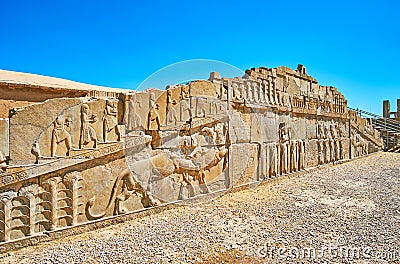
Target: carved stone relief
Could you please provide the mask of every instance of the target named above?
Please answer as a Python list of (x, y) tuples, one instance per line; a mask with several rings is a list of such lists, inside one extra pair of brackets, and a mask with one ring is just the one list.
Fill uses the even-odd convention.
[(117, 93), (91, 92), (86, 96), (75, 98), (57, 98), (18, 109), (9, 119), (9, 151), (0, 152), (0, 241), (7, 241), (25, 238), (42, 232), (71, 227), (113, 215), (119, 215), (166, 203), (183, 200), (266, 179), (345, 159), (367, 155), (372, 146), (379, 148), (379, 138), (369, 122), (347, 111), (347, 102), (344, 97), (336, 88), (321, 86), (301, 66), (295, 71), (280, 67), (276, 69), (259, 68), (249, 69), (244, 77), (224, 78), (215, 73), (209, 81), (195, 81), (185, 84), (170, 86), (164, 91), (151, 88), (140, 92), (130, 91)]
[(117, 106), (112, 102), (110, 100), (106, 100), (106, 104), (104, 112), (103, 121), (103, 141), (106, 142), (108, 141), (109, 134), (114, 131), (117, 136), (117, 141), (121, 141), (121, 132), (119, 131), (118, 122), (118, 117), (117, 119), (118, 111)]
[(64, 120), (63, 116), (58, 116), (54, 122), (54, 127), (52, 132), (51, 147), (51, 155), (53, 158), (56, 154), (57, 148), (60, 143), (65, 143), (65, 148), (66, 146), (67, 151), (65, 154), (66, 156), (70, 156), (70, 153), (72, 145), (71, 140), (71, 136), (69, 132), (67, 130), (70, 126), (72, 119), (69, 117)]
[(138, 112), (141, 106), (141, 102), (137, 100), (136, 93), (135, 93), (131, 95), (131, 100), (130, 98), (129, 103), (127, 117), (127, 121), (125, 122), (127, 125), (127, 130), (129, 131), (136, 130), (144, 127), (143, 126), (142, 120)]
[(81, 149), (85, 146), (92, 142), (93, 142), (93, 148), (97, 148), (97, 134), (95, 130), (91, 125), (91, 123), (94, 123), (98, 121), (97, 115), (93, 114), (89, 115), (89, 106), (86, 104), (82, 104), (81, 109), (81, 131), (80, 135), (79, 148)]

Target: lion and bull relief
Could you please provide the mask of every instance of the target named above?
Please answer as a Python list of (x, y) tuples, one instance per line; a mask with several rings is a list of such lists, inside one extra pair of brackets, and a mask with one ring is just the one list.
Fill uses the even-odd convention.
[[(149, 144), (138, 153), (125, 155), (128, 166), (115, 180), (112, 190), (111, 196), (106, 208), (100, 213), (94, 213), (93, 211), (96, 206), (94, 196), (88, 203), (87, 212), (91, 219), (96, 219), (105, 216), (107, 212), (113, 208), (115, 214), (125, 213), (128, 211), (124, 205), (133, 196), (139, 196), (143, 207), (155, 206), (160, 204), (194, 197), (199, 194), (206, 194), (212, 191), (208, 185), (208, 182), (212, 182), (216, 180), (220, 177), (225, 177), (224, 172), (227, 166), (227, 159), (228, 149), (225, 144), (225, 140), (218, 137), (225, 137), (226, 131), (222, 123), (218, 123), (213, 127), (202, 127), (200, 131), (191, 133), (192, 129), (179, 131), (174, 137), (169, 136), (169, 141), (164, 145), (175, 145), (175, 147), (162, 148), (163, 142), (157, 150), (151, 147), (151, 137), (148, 138)], [(214, 131), (219, 129), (222, 130), (220, 134)], [(163, 136), (157, 139), (163, 141)]]

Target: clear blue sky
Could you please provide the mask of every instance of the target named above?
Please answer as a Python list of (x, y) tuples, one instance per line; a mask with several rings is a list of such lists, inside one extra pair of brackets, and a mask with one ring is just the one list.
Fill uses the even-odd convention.
[(261, 66), (272, 67), (282, 65), (295, 68), (299, 62), (306, 66), (309, 73), (319, 80), (320, 84), (337, 86), (349, 100), (350, 105), (381, 114), (382, 99), (391, 99), (393, 111), (396, 97), (400, 98), (399, 66), (400, 62), (400, 28), (399, 1), (344, 1), (340, 0), (328, 1), (133, 1), (4, 1), (0, 3), (1, 8), (0, 25), (0, 69), (34, 73), (105, 86), (135, 88), (152, 73), (170, 64), (189, 59), (211, 59), (225, 62), (242, 69)]

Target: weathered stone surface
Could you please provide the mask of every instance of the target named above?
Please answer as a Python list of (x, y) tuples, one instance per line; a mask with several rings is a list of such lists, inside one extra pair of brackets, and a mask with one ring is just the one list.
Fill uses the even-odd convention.
[[(317, 80), (308, 75), (304, 66), (300, 64), (295, 71), (283, 66), (273, 69), (261, 67), (247, 70), (245, 77), (225, 78), (213, 72), (208, 81), (197, 81), (170, 86), (163, 90), (151, 88), (141, 92), (91, 86), (44, 77), (0, 72), (0, 88), (6, 91), (1, 99), (8, 102), (2, 111), (5, 118), (0, 120), (0, 152), (10, 158), (2, 160), (3, 171), (0, 176), (0, 240), (5, 243), (46, 232), (56, 235), (57, 230), (81, 225), (99, 219), (204, 195), (226, 191), (233, 187), (252, 184), (270, 178), (325, 164), (363, 156), (383, 148), (378, 134), (366, 120), (347, 110), (347, 101), (335, 87), (317, 85)], [(30, 100), (25, 92), (32, 92), (33, 96)]]
[(0, 162), (4, 162), (3, 161), (6, 156), (9, 156), (9, 120), (7, 119), (0, 118), (0, 139), (1, 137), (0, 144), (0, 151), (3, 158), (0, 158)]
[[(42, 133), (44, 133), (51, 126), (55, 119), (67, 109), (73, 106), (77, 106), (81, 103), (81, 99), (51, 99), (43, 103), (36, 103), (21, 109), (17, 109), (14, 114), (10, 118), (10, 159), (12, 164), (28, 164), (35, 160), (35, 158), (31, 153), (31, 149), (35, 142), (39, 141)], [(40, 146), (40, 151), (50, 147), (51, 140)]]
[[(116, 224), (122, 217), (103, 221), (112, 226), (93, 231), (93, 226), (100, 227), (101, 222), (73, 228), (75, 234), (83, 229), (86, 233), (15, 251), (18, 247), (30, 245), (23, 240), (18, 244), (8, 244), (14, 252), (0, 255), (3, 263), (154, 263), (281, 263), (285, 261), (289, 263), (398, 263), (399, 234), (398, 203), (400, 196), (398, 189), (400, 183), (399, 172), (400, 155), (392, 153), (381, 153), (335, 166), (330, 166), (293, 176), (265, 182), (255, 189), (248, 189), (233, 193), (206, 203), (199, 203), (188, 206), (165, 206), (157, 214), (146, 215), (145, 212), (127, 215), (124, 219), (129, 219), (124, 223)], [(34, 244), (50, 238), (55, 239), (68, 230), (57, 231), (57, 236), (51, 234), (41, 237), (36, 237)], [(277, 248), (286, 249), (284, 261), (279, 254)], [(383, 254), (363, 254), (362, 250), (366, 252), (378, 252)], [(303, 253), (290, 255), (289, 250)], [(310, 253), (315, 249), (316, 254)]]

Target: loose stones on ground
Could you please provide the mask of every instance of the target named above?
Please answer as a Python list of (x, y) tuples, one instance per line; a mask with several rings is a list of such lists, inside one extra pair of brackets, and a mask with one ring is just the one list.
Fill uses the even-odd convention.
[(4, 263), (165, 263), (169, 262), (180, 263), (213, 262), (254, 263), (272, 260), (257, 255), (257, 250), (267, 244), (287, 246), (311, 246), (318, 248), (337, 243), (338, 238), (343, 238), (347, 245), (360, 246), (368, 246), (376, 250), (390, 249), (394, 250), (399, 247), (400, 221), (399, 213), (400, 195), (398, 187), (400, 182), (400, 154), (380, 153), (365, 158), (264, 185), (252, 190), (230, 193), (209, 203), (180, 207), (134, 221), (130, 221), (117, 225), (25, 249), (0, 256)]

